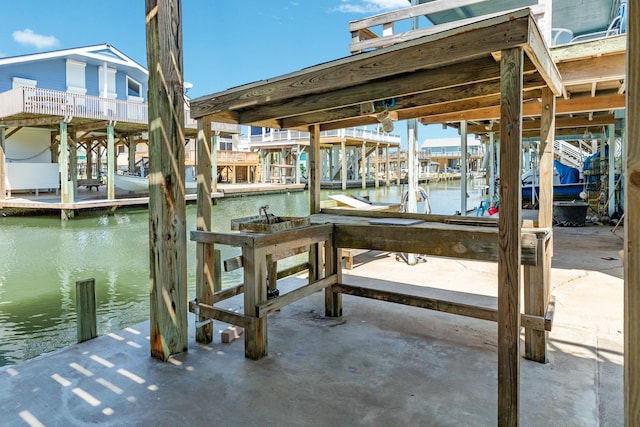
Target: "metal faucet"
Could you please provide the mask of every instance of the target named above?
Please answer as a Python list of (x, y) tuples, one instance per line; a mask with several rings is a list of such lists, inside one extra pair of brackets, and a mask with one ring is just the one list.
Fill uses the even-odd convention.
[(270, 224), (269, 215), (267, 211), (268, 208), (269, 210), (269, 205), (264, 205), (259, 208), (259, 217), (262, 211), (263, 212), (264, 212), (267, 224)]

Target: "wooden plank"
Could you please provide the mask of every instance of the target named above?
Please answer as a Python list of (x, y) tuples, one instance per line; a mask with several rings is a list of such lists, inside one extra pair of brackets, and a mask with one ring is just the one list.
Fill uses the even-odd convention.
[[(404, 252), (458, 258), (491, 261), (499, 261), (499, 233), (495, 230), (477, 227), (469, 227), (459, 226), (455, 229), (441, 228), (429, 228), (422, 226), (385, 226), (345, 224), (335, 224), (336, 245), (341, 248), (363, 248), (394, 252)], [(535, 254), (535, 237), (531, 235), (524, 238), (517, 237), (522, 249), (522, 262), (533, 266), (537, 262)]]
[[(497, 309), (472, 305), (428, 297), (407, 294), (384, 290), (346, 284), (342, 283), (332, 286), (332, 291), (349, 295), (356, 296), (431, 310), (489, 321), (497, 322), (498, 316)], [(538, 330), (551, 330), (551, 325), (544, 317), (522, 314), (522, 326)]]
[[(243, 247), (242, 252), (244, 267), (244, 314), (248, 317), (256, 317), (256, 307), (267, 301), (266, 278), (266, 254), (263, 248)], [(257, 319), (245, 328), (245, 357), (256, 360), (268, 355), (267, 340), (267, 317), (262, 317)]]
[[(250, 316), (246, 316), (242, 314), (201, 303), (198, 303), (201, 317), (205, 319), (214, 319), (226, 323), (242, 327), (246, 329), (251, 327), (252, 324), (255, 323), (255, 319)], [(189, 301), (189, 312), (196, 313), (196, 305), (193, 301)]]
[(76, 281), (76, 303), (77, 325), (77, 342), (82, 342), (93, 339), (97, 336), (97, 316), (95, 290), (95, 279), (91, 278), (83, 280)]
[(181, 4), (180, 0), (147, 0), (145, 4), (147, 45), (149, 121), (149, 196), (150, 272), (150, 345), (152, 357), (167, 361), (171, 355), (188, 350), (187, 311), (186, 213), (184, 179), (184, 101), (183, 94)]
[(290, 291), (285, 294), (262, 303), (255, 307), (255, 311), (256, 317), (260, 318), (264, 317), (268, 314), (278, 310), (292, 303), (337, 283), (337, 275), (332, 275)]
[[(556, 95), (560, 95), (562, 91), (563, 82), (560, 74), (549, 51), (534, 17), (530, 16), (529, 34), (528, 43), (523, 46), (524, 51), (527, 55), (529, 60), (535, 64), (536, 68), (546, 83), (549, 89)], [(521, 86), (520, 91), (523, 90)]]
[(431, 2), (404, 8), (353, 21), (349, 22), (349, 31), (352, 32), (358, 30), (366, 29), (370, 27), (412, 18), (444, 11), (479, 3), (487, 0), (435, 0)]
[(221, 290), (215, 292), (213, 296), (213, 302), (214, 304), (221, 301), (231, 298), (244, 292), (244, 284), (239, 284), (239, 285)]
[(308, 270), (310, 266), (308, 262), (304, 262), (282, 270), (277, 272), (277, 278), (278, 280), (282, 278), (288, 277), (295, 274)]
[(625, 426), (640, 426), (640, 220), (640, 106), (637, 101), (640, 97), (640, 63), (640, 6), (637, 0), (631, 0), (628, 12), (627, 93), (629, 101), (626, 117), (625, 141), (626, 151), (623, 157), (625, 161), (624, 176), (626, 187), (624, 203), (625, 209), (625, 219), (624, 284), (625, 288), (624, 301), (624, 415)]
[(499, 248), (498, 253), (498, 426), (518, 426), (520, 369), (519, 339), (520, 335), (520, 313), (521, 207), (521, 166), (522, 78), (523, 49), (518, 48), (501, 51), (501, 71), (502, 91), (500, 129), (501, 133), (500, 156), (500, 208), (498, 244)]
[(242, 267), (243, 267), (243, 260), (242, 256), (237, 256), (224, 260), (224, 271), (227, 272), (233, 271)]
[[(434, 111), (434, 107), (424, 107), (418, 109), (422, 117), (420, 120), (423, 124), (427, 124), (451, 122), (458, 122), (462, 120), (476, 121), (479, 120), (496, 120), (500, 119), (500, 110), (498, 106), (478, 107), (471, 101), (465, 100), (459, 103), (452, 103), (448, 112), (443, 112), (441, 107), (436, 106), (437, 111)], [(614, 110), (626, 108), (626, 99), (624, 94), (616, 95), (601, 95), (593, 97), (586, 97), (566, 99), (560, 99), (556, 101), (556, 114), (572, 114)], [(540, 116), (541, 108), (540, 104), (536, 102), (528, 102), (522, 106), (522, 113), (523, 117), (536, 117)]]
[[(196, 229), (200, 231), (211, 231), (211, 188), (212, 182), (211, 147), (211, 119), (203, 118), (197, 121), (198, 132), (196, 142), (198, 181), (197, 188)], [(221, 289), (220, 277), (220, 264), (215, 262), (215, 250), (213, 244), (196, 243), (196, 297), (199, 302), (210, 305), (214, 304), (214, 292)], [(213, 339), (213, 322), (196, 329), (196, 341), (200, 343), (210, 343)], [(200, 321), (205, 320), (200, 317)], [(220, 252), (217, 251), (219, 257)]]
[[(522, 13), (530, 14), (527, 9), (522, 9), (513, 11), (502, 11), (477, 17), (461, 19), (428, 27), (372, 39), (362, 40), (356, 43), (350, 44), (350, 51), (352, 52), (383, 48), (390, 45), (394, 45), (400, 43), (405, 43), (412, 40), (431, 36), (450, 37), (463, 28), (465, 32), (472, 32), (485, 26), (487, 21), (494, 21), (495, 25), (499, 25), (507, 12), (519, 15), (515, 19), (521, 18)], [(520, 40), (520, 43), (511, 43), (510, 46), (516, 46), (522, 44), (527, 38), (521, 39), (515, 30), (513, 32), (514, 38), (509, 41)], [(485, 40), (485, 37), (478, 35), (478, 39)], [(491, 51), (498, 51), (502, 48), (488, 50)]]

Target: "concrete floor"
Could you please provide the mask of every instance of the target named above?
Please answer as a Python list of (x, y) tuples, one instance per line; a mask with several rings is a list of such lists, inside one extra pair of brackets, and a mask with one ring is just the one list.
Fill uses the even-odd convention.
[[(243, 339), (222, 345), (219, 334), (212, 345), (196, 345), (190, 325), (189, 352), (178, 355), (168, 364), (149, 358), (148, 324), (142, 324), (17, 365), (0, 369), (1, 426), (150, 425), (199, 426), (495, 426), (497, 422), (497, 327), (495, 323), (386, 303), (344, 296), (344, 317), (331, 319), (323, 317), (323, 293), (317, 293), (269, 316), (269, 356), (256, 362), (244, 358)], [(551, 291), (557, 302), (547, 365), (521, 359), (520, 426), (618, 426), (623, 424), (623, 269), (617, 252), (623, 247), (622, 228), (613, 233), (611, 227), (592, 226), (581, 228), (556, 228)], [(495, 307), (497, 264), (428, 257), (428, 262), (412, 266), (396, 261), (394, 254), (372, 252), (356, 257), (354, 270), (344, 272), (347, 283), (365, 282), (370, 286), (386, 286), (401, 279), (412, 292)], [(284, 290), (305, 280), (301, 277), (289, 279), (279, 287)], [(224, 302), (227, 308), (240, 308), (240, 298)], [(216, 331), (227, 325), (215, 323)]]

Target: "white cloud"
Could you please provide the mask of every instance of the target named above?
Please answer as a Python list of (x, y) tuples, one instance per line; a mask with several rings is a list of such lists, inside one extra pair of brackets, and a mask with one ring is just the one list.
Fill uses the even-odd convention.
[(391, 10), (409, 7), (411, 3), (407, 0), (342, 0), (342, 4), (335, 9), (338, 11), (348, 13), (361, 13), (365, 14), (376, 13)]
[(51, 35), (47, 36), (42, 35), (35, 33), (30, 29), (24, 29), (26, 30), (17, 31), (13, 32), (13, 39), (17, 42), (23, 44), (30, 45), (34, 46), (39, 49), (43, 49), (53, 47), (58, 45), (59, 41), (56, 37)]

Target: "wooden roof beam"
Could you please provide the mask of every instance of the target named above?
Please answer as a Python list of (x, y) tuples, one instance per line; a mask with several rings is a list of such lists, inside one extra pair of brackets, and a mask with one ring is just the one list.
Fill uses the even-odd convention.
[[(565, 128), (572, 128), (570, 129), (580, 128), (602, 126), (616, 123), (617, 120), (613, 114), (606, 114), (608, 115), (594, 116), (592, 120), (590, 120), (586, 117), (564, 117), (556, 118), (555, 125), (555, 129), (558, 130)], [(487, 130), (488, 125), (482, 124), (468, 126), (468, 133), (475, 134), (479, 134), (491, 132), (498, 133), (499, 131), (499, 126), (497, 122), (493, 122)], [(537, 118), (532, 120), (524, 120), (522, 125), (523, 131), (528, 131), (539, 130), (541, 125), (541, 120)]]
[[(451, 103), (472, 102), (476, 105), (490, 106), (499, 104), (500, 81), (487, 82), (464, 85), (426, 92), (400, 98), (395, 98), (395, 105), (392, 111), (397, 114), (397, 120), (405, 120), (420, 117), (423, 109), (422, 105), (437, 106), (444, 111), (450, 111)], [(283, 128), (297, 128), (301, 126), (316, 123), (340, 122), (339, 127), (330, 126), (331, 129), (340, 129), (347, 123), (353, 126), (378, 123), (377, 119), (369, 115), (362, 115), (359, 104), (343, 108), (335, 109), (282, 119)], [(538, 96), (538, 89), (545, 85), (538, 74), (531, 74), (524, 77), (528, 89), (526, 97)], [(329, 128), (323, 125), (321, 130), (329, 130)]]
[[(557, 115), (563, 114), (584, 113), (622, 109), (626, 107), (625, 95), (618, 94), (604, 96), (561, 99), (557, 99), (556, 112)], [(495, 106), (480, 108), (475, 108), (471, 105), (460, 104), (456, 112), (453, 107), (449, 109), (450, 113), (423, 114), (423, 117), (419, 120), (424, 124), (436, 124), (452, 122), (459, 122), (463, 120), (495, 120), (500, 118), (500, 110), (499, 106)], [(534, 102), (525, 102), (523, 105), (523, 116), (528, 117), (536, 117), (541, 115), (541, 103), (536, 101)]]

